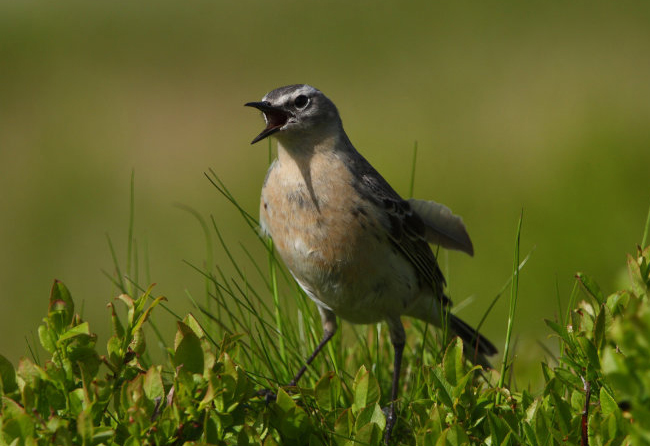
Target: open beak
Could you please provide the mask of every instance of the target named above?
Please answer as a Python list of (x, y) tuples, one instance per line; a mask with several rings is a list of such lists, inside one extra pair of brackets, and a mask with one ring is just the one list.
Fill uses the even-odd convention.
[(264, 115), (267, 126), (261, 133), (252, 140), (251, 145), (267, 137), (280, 130), (287, 122), (291, 115), (290, 113), (279, 107), (274, 106), (265, 100), (260, 102), (249, 102), (243, 105), (256, 108), (264, 113)]

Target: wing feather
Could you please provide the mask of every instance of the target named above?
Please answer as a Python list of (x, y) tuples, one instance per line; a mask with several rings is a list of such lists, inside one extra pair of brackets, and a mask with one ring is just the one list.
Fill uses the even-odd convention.
[(461, 217), (456, 215), (447, 207), (433, 201), (429, 201), (414, 199), (409, 199), (408, 201), (412, 208), (421, 218), (425, 226), (425, 237), (429, 243), (439, 245), (445, 248), (459, 250), (473, 256), (473, 245)]
[(368, 201), (372, 202), (385, 217), (380, 219), (392, 243), (409, 261), (416, 269), (421, 282), (430, 285), (445, 305), (450, 303), (448, 299), (443, 293), (445, 280), (434, 255), (428, 243), (427, 235), (427, 226), (418, 213), (413, 211), (410, 203), (402, 199), (399, 195), (371, 165), (359, 155), (348, 162), (348, 166), (352, 169), (357, 182), (355, 186), (360, 194)]

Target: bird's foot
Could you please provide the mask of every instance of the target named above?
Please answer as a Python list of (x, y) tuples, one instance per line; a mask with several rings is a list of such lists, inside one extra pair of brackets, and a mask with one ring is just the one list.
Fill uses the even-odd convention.
[(270, 389), (261, 389), (255, 394), (258, 396), (264, 398), (265, 402), (268, 404), (276, 401), (277, 397), (276, 393), (272, 392)]
[(391, 437), (393, 429), (396, 422), (396, 415), (394, 405), (393, 403), (389, 406), (382, 409), (386, 418), (386, 424), (384, 436), (384, 442), (387, 446), (390, 442)]

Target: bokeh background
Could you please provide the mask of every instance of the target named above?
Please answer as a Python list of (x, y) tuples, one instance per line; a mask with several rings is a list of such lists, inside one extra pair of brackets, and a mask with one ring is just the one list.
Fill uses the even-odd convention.
[[(248, 145), (263, 125), (260, 115), (242, 105), (281, 85), (307, 82), (321, 89), (338, 105), (351, 140), (400, 193), (408, 194), (413, 146), (419, 144), (414, 196), (443, 202), (463, 216), (476, 247), (474, 259), (455, 252), (440, 256), (454, 301), (466, 303), (459, 314), (475, 324), (511, 274), (516, 224), (523, 208), (522, 256), (534, 251), (520, 278), (520, 297), (515, 326), (519, 370), (536, 370), (544, 352), (537, 343), (551, 344), (543, 319), (552, 318), (567, 304), (577, 270), (591, 274), (608, 293), (623, 285), (625, 256), (640, 242), (650, 199), (650, 2), (542, 2), (206, 1), (177, 1), (101, 2), (0, 1), (0, 351), (14, 362), (23, 354), (45, 312), (52, 279), (64, 280), (104, 344), (110, 322), (105, 305), (118, 293), (101, 271), (114, 271), (105, 235), (110, 234), (120, 261), (125, 265), (131, 173), (135, 172), (135, 233), (141, 265), (146, 263), (157, 294), (167, 295), (170, 307), (182, 314), (190, 308), (188, 295), (202, 294), (204, 279), (183, 261), (202, 266), (206, 258), (205, 240), (197, 220), (174, 204), (187, 205), (206, 217), (212, 214), (239, 257), (245, 258), (239, 246), (257, 243), (234, 209), (214, 189), (203, 173), (212, 167), (246, 208), (257, 216), (259, 190), (268, 164), (266, 144)], [(486, 334), (501, 345), (505, 336), (507, 296), (501, 299), (483, 327)], [(226, 262), (213, 239), (216, 264)]]

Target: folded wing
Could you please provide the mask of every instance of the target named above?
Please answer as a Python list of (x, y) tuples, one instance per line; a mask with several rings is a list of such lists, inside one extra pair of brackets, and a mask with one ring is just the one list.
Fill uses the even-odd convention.
[(445, 248), (457, 250), (464, 252), (472, 256), (474, 252), (472, 243), (461, 217), (456, 215), (447, 207), (443, 205), (432, 201), (420, 200), (411, 198), (408, 201), (413, 211), (417, 213), (423, 221), (425, 226), (425, 238), (429, 243), (439, 245)]

